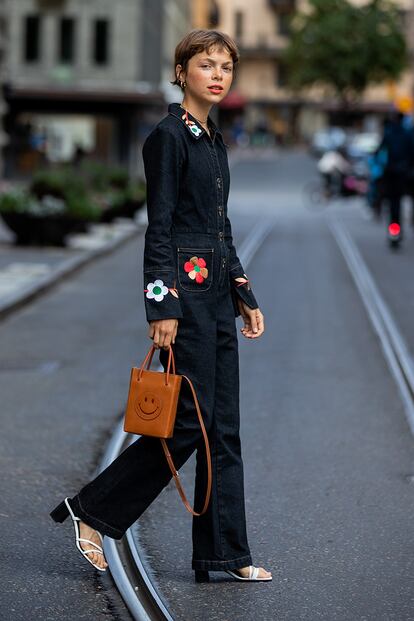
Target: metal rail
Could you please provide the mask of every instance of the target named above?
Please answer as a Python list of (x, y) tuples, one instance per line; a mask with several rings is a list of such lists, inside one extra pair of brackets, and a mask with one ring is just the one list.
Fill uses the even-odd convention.
[(412, 434), (414, 435), (414, 365), (404, 339), (400, 332), (389, 308), (381, 295), (369, 270), (358, 249), (346, 229), (332, 216), (328, 216), (328, 223), (332, 233), (340, 249), (364, 304), (373, 327), (379, 338), (385, 358), (399, 390), (401, 395), (407, 420)]
[[(129, 528), (124, 537), (120, 540), (104, 537), (104, 550), (111, 574), (118, 589), (132, 617), (138, 621), (174, 621), (165, 603), (152, 582), (142, 563), (139, 542), (134, 538)], [(246, 270), (255, 253), (272, 230), (276, 219), (260, 220), (253, 228), (240, 246), (239, 257)], [(115, 432), (112, 437), (97, 471), (97, 474), (103, 470), (124, 450), (140, 436), (123, 432), (123, 420), (124, 412), (122, 412), (120, 421)], [(160, 365), (159, 370), (163, 370)]]

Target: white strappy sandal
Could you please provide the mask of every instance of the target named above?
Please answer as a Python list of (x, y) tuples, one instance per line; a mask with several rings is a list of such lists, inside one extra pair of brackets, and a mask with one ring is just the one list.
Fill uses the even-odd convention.
[[(80, 517), (75, 516), (68, 502), (69, 498), (68, 496), (64, 501), (67, 507), (74, 526), (76, 539), (76, 545), (82, 556), (88, 560), (94, 567), (100, 571), (106, 571), (106, 568), (103, 568), (95, 564), (87, 555), (92, 552), (98, 553), (103, 555), (103, 548), (94, 542), (90, 540), (84, 538), (80, 538), (79, 524), (77, 523), (81, 521)], [(91, 544), (95, 548), (85, 550), (81, 547), (80, 542), (85, 542)], [(102, 545), (103, 540), (102, 535), (97, 531), (96, 531), (99, 537)]]
[(224, 570), (233, 577), (238, 580), (245, 581), (271, 581), (273, 576), (267, 577), (258, 577), (260, 569), (261, 568), (250, 565), (249, 568), (249, 573), (248, 577), (244, 577), (237, 573), (233, 570)]

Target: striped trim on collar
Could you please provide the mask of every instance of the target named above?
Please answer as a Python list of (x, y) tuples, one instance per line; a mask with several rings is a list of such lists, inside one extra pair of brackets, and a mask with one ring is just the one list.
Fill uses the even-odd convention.
[[(199, 139), (206, 131), (199, 123), (191, 113), (186, 111), (179, 103), (170, 103), (168, 106), (168, 112), (173, 115), (180, 119), (187, 128), (190, 133), (195, 139)], [(209, 125), (213, 132), (213, 140), (216, 133), (222, 137), (222, 132), (217, 127), (210, 117), (208, 117)]]

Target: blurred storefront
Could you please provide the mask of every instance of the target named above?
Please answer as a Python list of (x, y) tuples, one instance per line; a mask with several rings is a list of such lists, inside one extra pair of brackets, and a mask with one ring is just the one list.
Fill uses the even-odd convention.
[[(282, 53), (289, 41), (290, 31), (290, 21), (295, 11), (306, 7), (308, 0), (259, 0), (253, 3), (248, 0), (217, 0), (218, 12), (218, 28), (232, 35), (238, 43), (241, 55), (241, 60), (232, 89), (240, 97), (244, 98), (244, 104), (234, 111), (239, 124), (241, 116), (246, 133), (256, 138), (267, 133), (268, 140), (283, 144), (307, 139), (316, 131), (325, 125), (340, 122), (343, 115), (336, 101), (327, 101), (325, 96), (319, 89), (313, 88), (295, 98), (287, 87), (287, 76), (282, 60)], [(372, 126), (374, 120), (378, 124), (385, 112), (393, 105), (407, 109), (407, 102), (411, 97), (413, 86), (413, 68), (409, 67), (398, 84), (394, 85), (395, 93), (391, 94), (389, 83), (369, 88), (354, 109), (355, 124)], [(409, 46), (414, 47), (414, 8), (410, 0), (398, 0), (401, 18)], [(230, 135), (233, 118), (224, 99), (220, 107), (220, 120), (227, 128)], [(231, 103), (232, 91), (227, 98)]]
[(8, 3), (6, 19), (8, 24), (7, 77), (3, 93), (9, 109), (5, 122), (9, 142), (5, 149), (5, 171), (8, 176), (27, 175), (44, 161), (68, 161), (81, 151), (92, 157), (111, 163), (123, 164), (133, 173), (140, 173), (142, 141), (163, 112), (168, 96), (174, 47), (178, 39), (191, 27), (190, 0), (119, 0), (113, 3), (102, 0), (21, 0)]

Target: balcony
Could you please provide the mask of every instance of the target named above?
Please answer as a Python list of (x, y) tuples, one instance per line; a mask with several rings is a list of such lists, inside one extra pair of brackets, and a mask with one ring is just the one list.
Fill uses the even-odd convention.
[(280, 58), (286, 46), (286, 42), (282, 39), (276, 40), (272, 37), (268, 37), (266, 33), (260, 33), (257, 37), (255, 41), (245, 42), (247, 41), (237, 40), (237, 42), (241, 56), (246, 59), (253, 60), (268, 59), (272, 59), (276, 60)]
[(278, 13), (293, 13), (296, 9), (296, 0), (268, 0), (268, 4), (269, 8), (270, 8)]
[(59, 9), (64, 7), (66, 4), (67, 0), (37, 0), (37, 4), (39, 9), (40, 10)]

